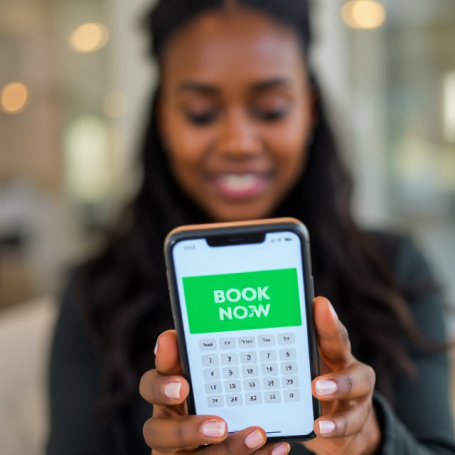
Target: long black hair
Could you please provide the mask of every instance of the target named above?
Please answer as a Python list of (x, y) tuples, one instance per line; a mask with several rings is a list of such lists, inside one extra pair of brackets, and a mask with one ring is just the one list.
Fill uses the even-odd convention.
[[(163, 256), (163, 241), (168, 232), (179, 225), (208, 222), (207, 217), (179, 188), (169, 170), (160, 137), (155, 113), (159, 96), (159, 83), (150, 105), (141, 155), (143, 176), (139, 191), (123, 214), (104, 251), (84, 267), (79, 278), (80, 299), (91, 332), (103, 354), (103, 373), (104, 393), (98, 405), (105, 410), (117, 410), (137, 399), (139, 377), (154, 365), (153, 347), (160, 332), (173, 327)], [(293, 216), (303, 221), (309, 229), (312, 245), (312, 259), (316, 294), (325, 296), (331, 300), (350, 334), (354, 355), (374, 367), (377, 373), (377, 387), (388, 396), (392, 396), (392, 377), (400, 370), (411, 371), (412, 366), (404, 346), (408, 340), (419, 341), (419, 335), (399, 286), (384, 259), (369, 237), (359, 229), (353, 221), (350, 210), (351, 181), (340, 160), (338, 151), (324, 108), (320, 92), (317, 97), (317, 120), (305, 170), (291, 192), (271, 216)], [(181, 27), (204, 12), (223, 9), (228, 5), (221, 0), (161, 0), (147, 18), (146, 25), (151, 34), (151, 52), (158, 61), (170, 37)], [(309, 5), (306, 0), (237, 0), (236, 7), (252, 9), (268, 16), (292, 30), (301, 44), (303, 58), (308, 62), (308, 51), (311, 45)], [(317, 90), (316, 79), (312, 77), (313, 88)]]

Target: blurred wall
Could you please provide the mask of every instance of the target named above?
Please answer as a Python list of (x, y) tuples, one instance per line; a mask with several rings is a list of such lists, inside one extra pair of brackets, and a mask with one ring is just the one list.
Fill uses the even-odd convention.
[(148, 44), (140, 27), (140, 20), (156, 1), (154, 0), (138, 0), (125, 2), (124, 0), (111, 0), (110, 5), (110, 19), (113, 29), (117, 31), (112, 38), (111, 65), (116, 88), (125, 94), (127, 101), (126, 111), (118, 123), (120, 144), (119, 149), (119, 165), (122, 179), (125, 183), (125, 190), (127, 194), (136, 187), (138, 176), (135, 167), (137, 152), (143, 130), (144, 116), (148, 109), (149, 95), (156, 80), (155, 66), (148, 57)]

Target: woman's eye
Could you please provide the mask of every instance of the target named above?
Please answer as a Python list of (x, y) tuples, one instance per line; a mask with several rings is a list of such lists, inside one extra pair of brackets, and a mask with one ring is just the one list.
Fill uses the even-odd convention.
[(272, 122), (280, 120), (286, 116), (289, 110), (285, 109), (280, 110), (263, 111), (259, 110), (255, 111), (254, 112), (255, 117), (262, 121), (267, 122)]
[(206, 125), (212, 123), (216, 120), (218, 116), (218, 112), (207, 112), (205, 113), (197, 114), (191, 113), (187, 113), (187, 118), (189, 122), (194, 124), (197, 125)]

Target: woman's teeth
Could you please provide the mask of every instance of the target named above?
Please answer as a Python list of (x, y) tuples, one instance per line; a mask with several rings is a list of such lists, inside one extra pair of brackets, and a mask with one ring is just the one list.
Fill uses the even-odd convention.
[(243, 191), (248, 190), (255, 187), (259, 183), (260, 179), (257, 175), (253, 174), (227, 174), (220, 176), (220, 183), (227, 189), (231, 191)]
[(215, 187), (219, 193), (229, 198), (234, 198), (238, 199), (254, 197), (261, 193), (267, 187), (268, 179), (264, 174), (252, 173), (241, 173), (236, 174), (232, 173), (224, 173), (217, 176), (214, 181)]

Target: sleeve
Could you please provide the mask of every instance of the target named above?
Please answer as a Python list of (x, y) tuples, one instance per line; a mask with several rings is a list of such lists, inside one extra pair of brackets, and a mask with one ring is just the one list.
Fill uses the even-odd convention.
[[(410, 356), (416, 367), (417, 373), (415, 377), (399, 376), (395, 382), (394, 388), (396, 404), (394, 410), (379, 393), (375, 393), (374, 404), (382, 430), (383, 438), (382, 455), (433, 455), (438, 454), (443, 455), (455, 454), (455, 444), (453, 430), (453, 423), (450, 406), (450, 374), (448, 350), (432, 351), (414, 348), (410, 348)], [(443, 305), (437, 289), (424, 292), (415, 293), (408, 300), (416, 322), (421, 331), (429, 340), (447, 342)], [(405, 285), (413, 287), (435, 283), (428, 264), (412, 242), (407, 240), (403, 242), (396, 263), (396, 271), (398, 276)]]
[(412, 433), (403, 420), (399, 419), (394, 411), (388, 403), (379, 392), (375, 392), (373, 399), (374, 408), (379, 421), (382, 433), (382, 444), (379, 454), (384, 455), (451, 455), (455, 453), (455, 447), (453, 441), (450, 437), (435, 437), (425, 440)]
[(73, 296), (72, 285), (63, 300), (55, 331), (51, 353), (49, 380), (50, 418), (50, 433), (47, 446), (47, 455), (106, 455), (114, 453), (106, 433), (102, 431), (96, 422), (93, 413), (94, 404), (98, 396), (98, 382), (100, 366), (100, 362), (88, 337), (81, 313)]

